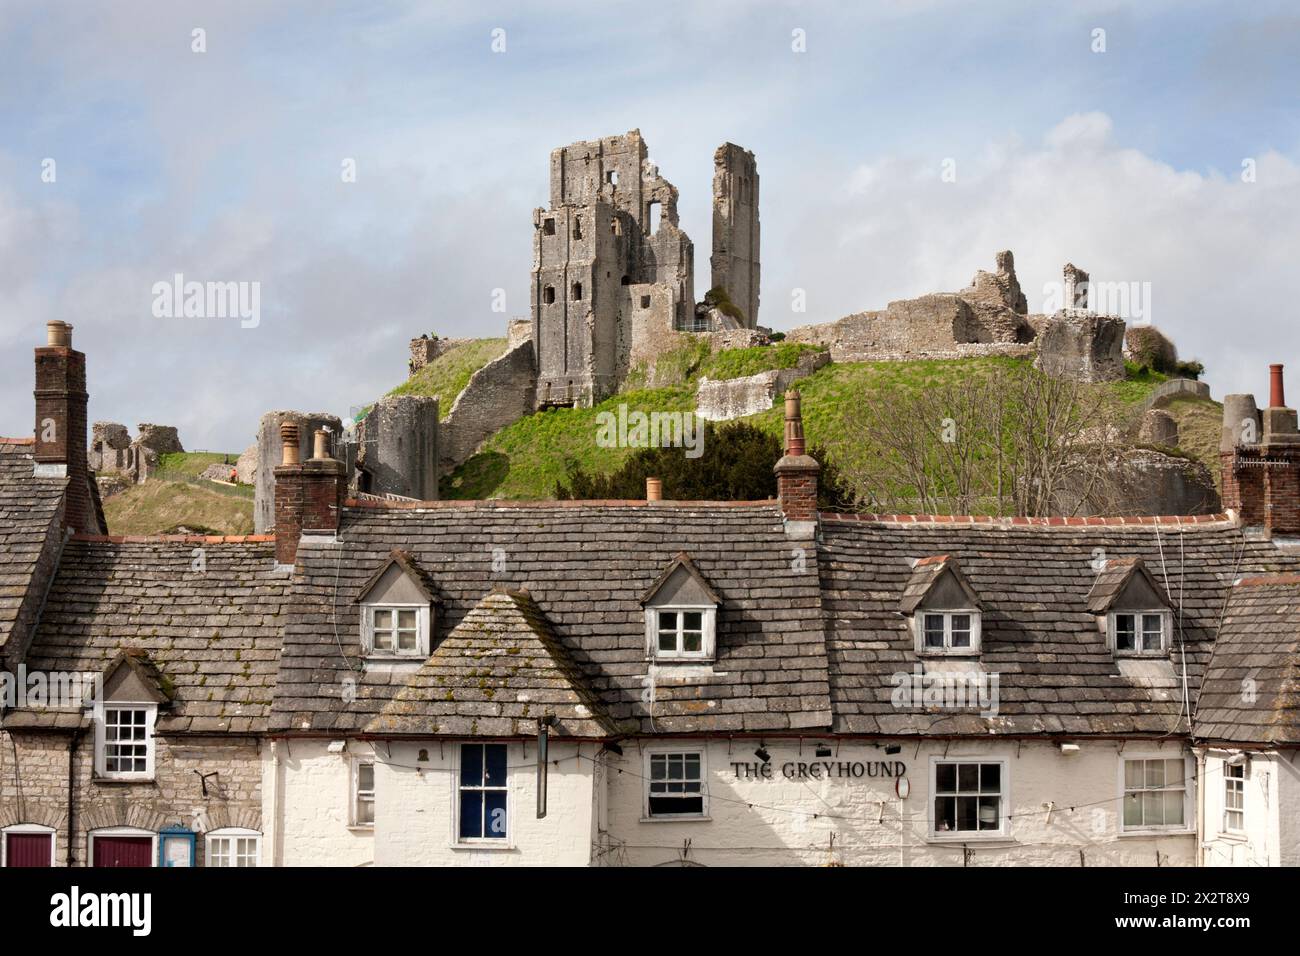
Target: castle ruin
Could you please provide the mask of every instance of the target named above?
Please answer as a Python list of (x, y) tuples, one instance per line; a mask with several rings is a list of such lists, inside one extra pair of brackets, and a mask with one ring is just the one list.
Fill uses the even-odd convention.
[(756, 328), (759, 273), (758, 176), (753, 154), (727, 143), (715, 152), (712, 280), (730, 302), (725, 310), (696, 305), (694, 298), (694, 244), (679, 227), (678, 191), (648, 159), (647, 148), (637, 129), (626, 134), (572, 144), (552, 151), (550, 165), (550, 206), (534, 211), (534, 256), (530, 297), (537, 371), (536, 406), (590, 405), (615, 392), (634, 364), (638, 344), (674, 332), (706, 332), (728, 327), (719, 314), (726, 314), (735, 327)]

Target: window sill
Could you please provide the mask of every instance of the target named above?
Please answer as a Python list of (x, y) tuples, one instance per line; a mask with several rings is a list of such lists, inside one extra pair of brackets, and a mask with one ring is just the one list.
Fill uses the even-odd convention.
[(639, 819), (640, 823), (652, 824), (712, 822), (711, 816), (707, 815), (682, 815), (678, 816), (664, 816), (650, 817), (644, 816)]
[(512, 852), (518, 850), (514, 844), (503, 841), (483, 841), (466, 843), (458, 842), (449, 844), (449, 848), (454, 851), (463, 851), (476, 852), (480, 851), (497, 852)]
[(1117, 836), (1121, 839), (1132, 838), (1148, 838), (1178, 836), (1195, 836), (1195, 829), (1183, 827), (1181, 828), (1159, 829), (1125, 830), (1121, 829)]
[(97, 775), (92, 775), (91, 782), (96, 785), (111, 786), (150, 785), (156, 783), (156, 778), (152, 776), (148, 777), (131, 777), (127, 778), (117, 777), (108, 777)]
[(946, 844), (974, 842), (1006, 842), (1011, 840), (1010, 834), (1004, 832), (976, 831), (969, 832), (939, 833), (932, 833), (927, 836), (927, 843)]
[(1236, 844), (1248, 844), (1250, 840), (1246, 833), (1239, 831), (1224, 831), (1216, 834), (1210, 839), (1205, 842), (1209, 843), (1220, 841), (1228, 842)]
[(348, 831), (359, 834), (373, 834), (375, 829), (373, 824), (352, 824), (347, 826)]

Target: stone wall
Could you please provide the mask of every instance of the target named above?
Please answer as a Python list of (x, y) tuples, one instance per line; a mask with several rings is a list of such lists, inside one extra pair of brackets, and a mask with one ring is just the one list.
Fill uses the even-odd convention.
[(1139, 366), (1144, 366), (1159, 372), (1173, 372), (1178, 361), (1177, 351), (1173, 342), (1155, 327), (1151, 326), (1136, 325), (1128, 328), (1124, 338), (1124, 357)]
[[(136, 783), (106, 783), (94, 781), (94, 731), (89, 729), (80, 737), (75, 756), (75, 809), (74, 830), (76, 865), (88, 865), (88, 832), (101, 828), (127, 826), (153, 831), (172, 825), (195, 826), (195, 811), (202, 811), (201, 821), (207, 830), (233, 826), (262, 831), (261, 765), (258, 740), (250, 737), (213, 738), (160, 735), (155, 738), (155, 780)], [(0, 733), (0, 743), (6, 755), (6, 772), (0, 776), (0, 826), (30, 822), (55, 828), (56, 866), (67, 865), (68, 785), (69, 735), (16, 731)], [(204, 842), (201, 834), (197, 840), (196, 863), (203, 866)], [(208, 776), (206, 797), (196, 770)], [(13, 782), (21, 778), (21, 789)]]
[(137, 439), (131, 440), (125, 426), (118, 423), (101, 421), (93, 423), (91, 442), (87, 455), (89, 469), (107, 475), (122, 475), (137, 483), (145, 482), (158, 469), (160, 457), (165, 454), (185, 452), (175, 427), (143, 423), (139, 425)]
[(1125, 323), (1121, 318), (1080, 311), (1064, 311), (1054, 315), (1039, 337), (1037, 366), (1046, 373), (1055, 377), (1084, 382), (1120, 381), (1126, 376), (1122, 351)]
[(409, 345), (410, 357), (408, 363), (408, 377), (413, 375), (440, 356), (473, 340), (466, 338), (448, 338), (435, 335), (424, 334), (419, 337), (411, 339)]
[(1211, 396), (1209, 385), (1200, 381), (1179, 378), (1167, 380), (1155, 387), (1139, 407), (1141, 413), (1153, 408), (1161, 408), (1178, 398), (1189, 398), (1210, 400)]
[(468, 459), (486, 439), (534, 410), (537, 370), (531, 341), (526, 341), (476, 371), (455, 401), (447, 418), (441, 423), (438, 448), (440, 473), (446, 474)]
[(717, 149), (714, 156), (711, 287), (726, 289), (728, 299), (744, 314), (744, 327), (753, 328), (757, 325), (760, 284), (759, 178), (753, 153), (727, 142)]
[(831, 361), (828, 351), (804, 352), (794, 368), (766, 371), (750, 376), (732, 379), (716, 380), (701, 378), (697, 390), (697, 415), (705, 420), (718, 421), (733, 420), (768, 410), (796, 382), (806, 377)]
[(352, 477), (355, 491), (379, 495), (396, 495), (422, 500), (437, 500), (438, 493), (439, 457), (439, 403), (437, 398), (410, 395), (386, 396), (376, 402), (356, 427), (354, 444), (349, 443), (349, 473)]

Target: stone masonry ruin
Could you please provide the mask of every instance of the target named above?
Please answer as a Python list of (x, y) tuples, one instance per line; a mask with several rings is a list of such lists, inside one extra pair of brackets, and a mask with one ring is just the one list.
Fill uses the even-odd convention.
[[(534, 211), (534, 256), (530, 297), (537, 370), (536, 406), (591, 405), (614, 393), (645, 350), (637, 344), (662, 341), (666, 333), (715, 331), (713, 309), (697, 307), (694, 298), (694, 245), (679, 226), (678, 191), (648, 159), (647, 147), (637, 129), (626, 134), (572, 144), (552, 151), (550, 163), (550, 207)], [(759, 270), (758, 176), (753, 154), (729, 143), (715, 152), (712, 281), (731, 301), (734, 327), (756, 328)]]
[(138, 436), (132, 440), (126, 427), (120, 423), (102, 421), (93, 423), (88, 462), (91, 470), (103, 476), (120, 476), (141, 484), (157, 471), (161, 455), (184, 452), (176, 427), (142, 423), (138, 427)]

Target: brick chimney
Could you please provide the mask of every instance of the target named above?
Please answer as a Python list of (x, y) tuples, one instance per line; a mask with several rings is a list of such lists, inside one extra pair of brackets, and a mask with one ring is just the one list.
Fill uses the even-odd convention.
[(1238, 512), (1244, 525), (1262, 527), (1274, 535), (1300, 535), (1300, 430), (1297, 426), (1297, 411), (1285, 406), (1282, 364), (1270, 365), (1270, 406), (1259, 412), (1252, 395), (1225, 395), (1220, 452), (1222, 468), (1224, 506)]
[(275, 514), (276, 558), (278, 563), (288, 565), (295, 563), (298, 546), (303, 535), (336, 533), (339, 527), (341, 509), (346, 493), (346, 471), (343, 464), (328, 455), (328, 434), (323, 428), (315, 432), (313, 458), (303, 463), (300, 456), (300, 428), (294, 421), (286, 420), (281, 424), (282, 464), (274, 469), (275, 483)]
[(785, 397), (784, 455), (776, 464), (774, 470), (777, 477), (778, 501), (787, 522), (815, 522), (817, 518), (818, 475), (820, 471), (819, 463), (807, 454), (801, 414), (801, 398), (798, 390), (789, 390)]
[(47, 322), (47, 345), (35, 349), (35, 473), (40, 476), (68, 478), (63, 524), (65, 528), (84, 533), (103, 532), (87, 460), (87, 420), (86, 359), (84, 354), (72, 348), (72, 326), (62, 321)]

